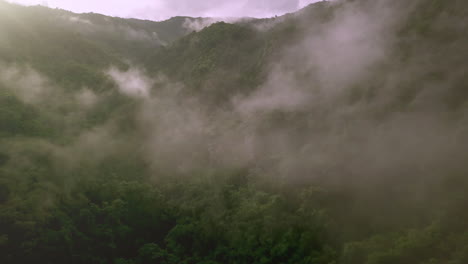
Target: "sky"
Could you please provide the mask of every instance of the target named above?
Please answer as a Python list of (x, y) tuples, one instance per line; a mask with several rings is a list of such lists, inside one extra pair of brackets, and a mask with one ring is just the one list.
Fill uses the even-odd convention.
[(59, 8), (79, 13), (88, 12), (93, 12), (113, 16), (128, 17), (155, 20), (164, 20), (174, 16), (211, 17), (269, 17), (295, 11), (305, 6), (319, 0), (79, 0), (10, 0), (10, 2), (14, 2), (26, 5), (35, 5), (39, 4), (48, 6), (52, 8)]

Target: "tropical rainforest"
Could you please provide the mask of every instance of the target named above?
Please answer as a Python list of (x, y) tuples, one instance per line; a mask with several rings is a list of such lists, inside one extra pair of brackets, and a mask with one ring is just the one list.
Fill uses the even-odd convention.
[(0, 1), (0, 263), (173, 264), (252, 264), (257, 263), (328, 264), (468, 264), (468, 2), (464, 0), (337, 0), (318, 2), (296, 12), (267, 19), (242, 18), (225, 21), (206, 18), (177, 17), (161, 22), (111, 17), (93, 13), (81, 14), (39, 6), (27, 7)]

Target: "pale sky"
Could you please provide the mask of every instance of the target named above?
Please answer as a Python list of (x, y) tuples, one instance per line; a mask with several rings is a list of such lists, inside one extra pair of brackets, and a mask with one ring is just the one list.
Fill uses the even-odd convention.
[(154, 20), (163, 20), (175, 16), (212, 17), (242, 17), (246, 16), (255, 17), (268, 17), (294, 11), (318, 0), (11, 0), (9, 1), (29, 5), (35, 5), (39, 4), (46, 5), (52, 8), (60, 8), (78, 13), (89, 12), (99, 13), (112, 16), (129, 17)]

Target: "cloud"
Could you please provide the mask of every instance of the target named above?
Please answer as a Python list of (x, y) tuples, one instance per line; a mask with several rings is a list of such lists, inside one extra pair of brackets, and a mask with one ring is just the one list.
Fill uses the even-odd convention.
[(74, 27), (74, 29), (78, 30), (89, 37), (94, 38), (96, 35), (101, 36), (105, 35), (114, 36), (118, 36), (125, 39), (125, 40), (132, 41), (151, 43), (159, 45), (166, 45), (166, 43), (160, 39), (158, 34), (154, 31), (149, 30), (145, 30), (133, 27), (124, 23), (114, 23), (105, 17), (101, 20), (97, 20), (93, 22), (82, 15), (71, 15), (67, 14), (60, 17), (67, 22), (75, 24), (77, 23), (83, 25), (80, 27)]
[(78, 110), (88, 109), (96, 104), (99, 100), (99, 96), (91, 90), (85, 87), (77, 91), (66, 92), (64, 88), (56, 86), (53, 82), (30, 66), (11, 64), (0, 64), (0, 85), (24, 103), (48, 110), (53, 112), (59, 108), (64, 106), (68, 103), (73, 102), (67, 106), (70, 107), (78, 107)]
[(71, 16), (67, 18), (69, 19), (69, 21), (77, 23), (88, 24), (88, 25), (92, 25), (92, 22), (89, 20), (81, 18), (77, 16)]
[(81, 106), (85, 108), (89, 108), (94, 106), (98, 103), (99, 99), (98, 95), (91, 90), (86, 88), (83, 88), (83, 89), (75, 94), (75, 99), (78, 103)]
[[(207, 171), (226, 168), (248, 168), (253, 173), (267, 177), (277, 177), (291, 183), (317, 180), (352, 185), (399, 180), (403, 183), (437, 179), (453, 173), (465, 173), (468, 114), (467, 103), (453, 110), (445, 103), (461, 72), (451, 71), (442, 79), (427, 78), (428, 73), (438, 66), (454, 70), (451, 53), (444, 53), (442, 59), (423, 44), (402, 64), (399, 57), (399, 21), (403, 21), (408, 11), (396, 5), (388, 6), (376, 1), (351, 1), (346, 3), (331, 4), (334, 14), (325, 20), (313, 17), (298, 22), (301, 36), (271, 57), (266, 81), (248, 94), (236, 95), (221, 106), (207, 100), (188, 87), (158, 75), (153, 76), (141, 69), (133, 67), (125, 71), (113, 67), (106, 72), (115, 82), (119, 93), (138, 100), (117, 113), (110, 113), (111, 117), (102, 124), (80, 132), (67, 147), (58, 151), (59, 156), (73, 164), (98, 162), (122, 150), (142, 158), (150, 166), (156, 178), (165, 173), (175, 177), (180, 174), (193, 175), (193, 171)], [(41, 87), (48, 82), (33, 73), (23, 79), (21, 70), (3, 71), (3, 80), (31, 88), (32, 98), (41, 98), (42, 88), (34, 92), (35, 86)], [(81, 106), (105, 103), (105, 95), (98, 96), (84, 88), (75, 97)], [(125, 123), (119, 126), (119, 119), (124, 117)], [(201, 23), (192, 27), (200, 28), (205, 25)]]
[(293, 72), (285, 70), (280, 65), (276, 65), (272, 70), (268, 79), (261, 87), (247, 97), (238, 97), (233, 99), (237, 111), (246, 115), (254, 115), (260, 113), (270, 112), (278, 110), (287, 111), (292, 111), (299, 110), (303, 105), (311, 103), (313, 97), (311, 93), (306, 91), (306, 87), (303, 87), (296, 82), (296, 77)]
[[(277, 57), (271, 58), (270, 72), (264, 83), (248, 95), (235, 95), (229, 105), (218, 106), (205, 102), (203, 96), (188, 92), (191, 88), (165, 80), (155, 94), (147, 96), (137, 117), (147, 159), (156, 171), (188, 173), (192, 170), (229, 167), (244, 167), (266, 177), (279, 177), (291, 182), (317, 180), (342, 183), (383, 182), (388, 180), (417, 181), (422, 178), (434, 180), (443, 177), (448, 173), (459, 173), (466, 170), (463, 160), (467, 157), (462, 146), (468, 142), (465, 123), (468, 111), (464, 108), (451, 113), (444, 105), (441, 95), (452, 82), (427, 82), (423, 77), (427, 69), (420, 66), (419, 60), (428, 58), (424, 52), (414, 54), (414, 61), (408, 61), (403, 67), (393, 55), (397, 51), (400, 25), (409, 10), (379, 2), (355, 2), (332, 4), (335, 14), (328, 19), (311, 18), (302, 20), (302, 34), (300, 40), (285, 47)], [(413, 87), (407, 84), (415, 79), (424, 88), (406, 103), (401, 96)], [(454, 73), (449, 79), (459, 77)]]
[(114, 80), (118, 87), (120, 92), (126, 95), (134, 97), (144, 98), (149, 96), (150, 90), (154, 82), (154, 81), (145, 75), (141, 70), (132, 68), (127, 71), (121, 71), (116, 68), (112, 68), (107, 71), (108, 75)]
[(31, 68), (26, 66), (10, 65), (4, 65), (0, 64), (0, 83), (4, 84), (4, 87), (10, 91), (22, 101), (27, 104), (42, 104), (54, 96), (55, 89), (47, 79)]
[(213, 24), (219, 22), (224, 20), (220, 20), (209, 18), (203, 19), (205, 18), (199, 19), (195, 19), (187, 18), (183, 24), (183, 27), (190, 31), (199, 31)]
[(231, 23), (244, 22), (249, 20), (251, 19), (246, 18), (226, 17), (224, 18), (186, 18), (185, 21), (182, 26), (186, 29), (190, 31), (200, 31), (205, 28), (215, 23), (222, 22)]
[[(277, 174), (298, 179), (323, 177), (333, 179), (352, 175), (357, 183), (361, 179), (380, 181), (385, 178), (412, 177), (439, 178), (461, 169), (464, 152), (459, 143), (468, 141), (467, 137), (460, 134), (466, 118), (451, 118), (456, 116), (465, 117), (467, 112), (462, 107), (458, 112), (450, 113), (444, 105), (441, 93), (451, 86), (451, 81), (427, 82), (424, 76), (428, 69), (418, 61), (430, 59), (427, 52), (414, 53), (414, 60), (401, 65), (393, 55), (398, 49), (400, 23), (412, 8), (401, 9), (399, 5), (388, 5), (381, 1), (370, 3), (356, 1), (349, 3), (335, 5), (335, 13), (332, 19), (322, 21), (304, 20), (302, 40), (286, 47), (276, 61), (265, 83), (249, 95), (235, 98), (232, 103), (242, 114), (243, 119), (254, 128), (256, 150), (260, 155), (253, 159), (261, 163), (270, 157), (275, 163), (265, 162), (270, 175)], [(422, 88), (410, 102), (404, 102), (400, 97), (412, 88), (408, 83), (417, 84)], [(448, 80), (459, 77), (454, 72)], [(357, 99), (353, 99), (353, 93), (361, 94)], [(451, 142), (446, 138), (457, 138)], [(403, 105), (405, 110), (397, 111)]]

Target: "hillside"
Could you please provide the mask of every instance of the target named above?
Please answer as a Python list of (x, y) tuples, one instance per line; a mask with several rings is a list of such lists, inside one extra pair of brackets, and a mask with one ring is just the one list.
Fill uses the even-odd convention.
[(316, 2), (297, 12), (267, 19), (229, 19), (230, 23), (211, 18), (177, 17), (160, 22), (108, 17), (97, 14), (75, 14), (64, 10), (19, 6), (0, 1), (0, 263), (91, 263), (140, 264), (219, 263), (246, 264), (256, 263), (327, 264), (464, 264), (468, 262), (468, 164), (468, 60), (468, 2), (460, 0), (341, 0)]
[[(109, 17), (98, 14), (78, 14), (58, 9), (51, 9), (40, 6), (25, 7), (0, 1), (0, 29), (2, 33), (0, 49), (0, 56), (4, 62), (26, 63), (53, 79), (57, 79), (64, 86), (72, 85), (99, 86), (104, 85), (102, 76), (98, 76), (100, 71), (112, 65), (123, 66), (129, 61), (136, 63), (145, 58), (147, 54), (162, 47), (191, 32), (191, 29), (185, 26), (186, 21), (196, 21), (200, 19), (185, 17), (176, 17), (166, 21), (159, 22)], [(67, 77), (71, 80), (63, 80)]]

